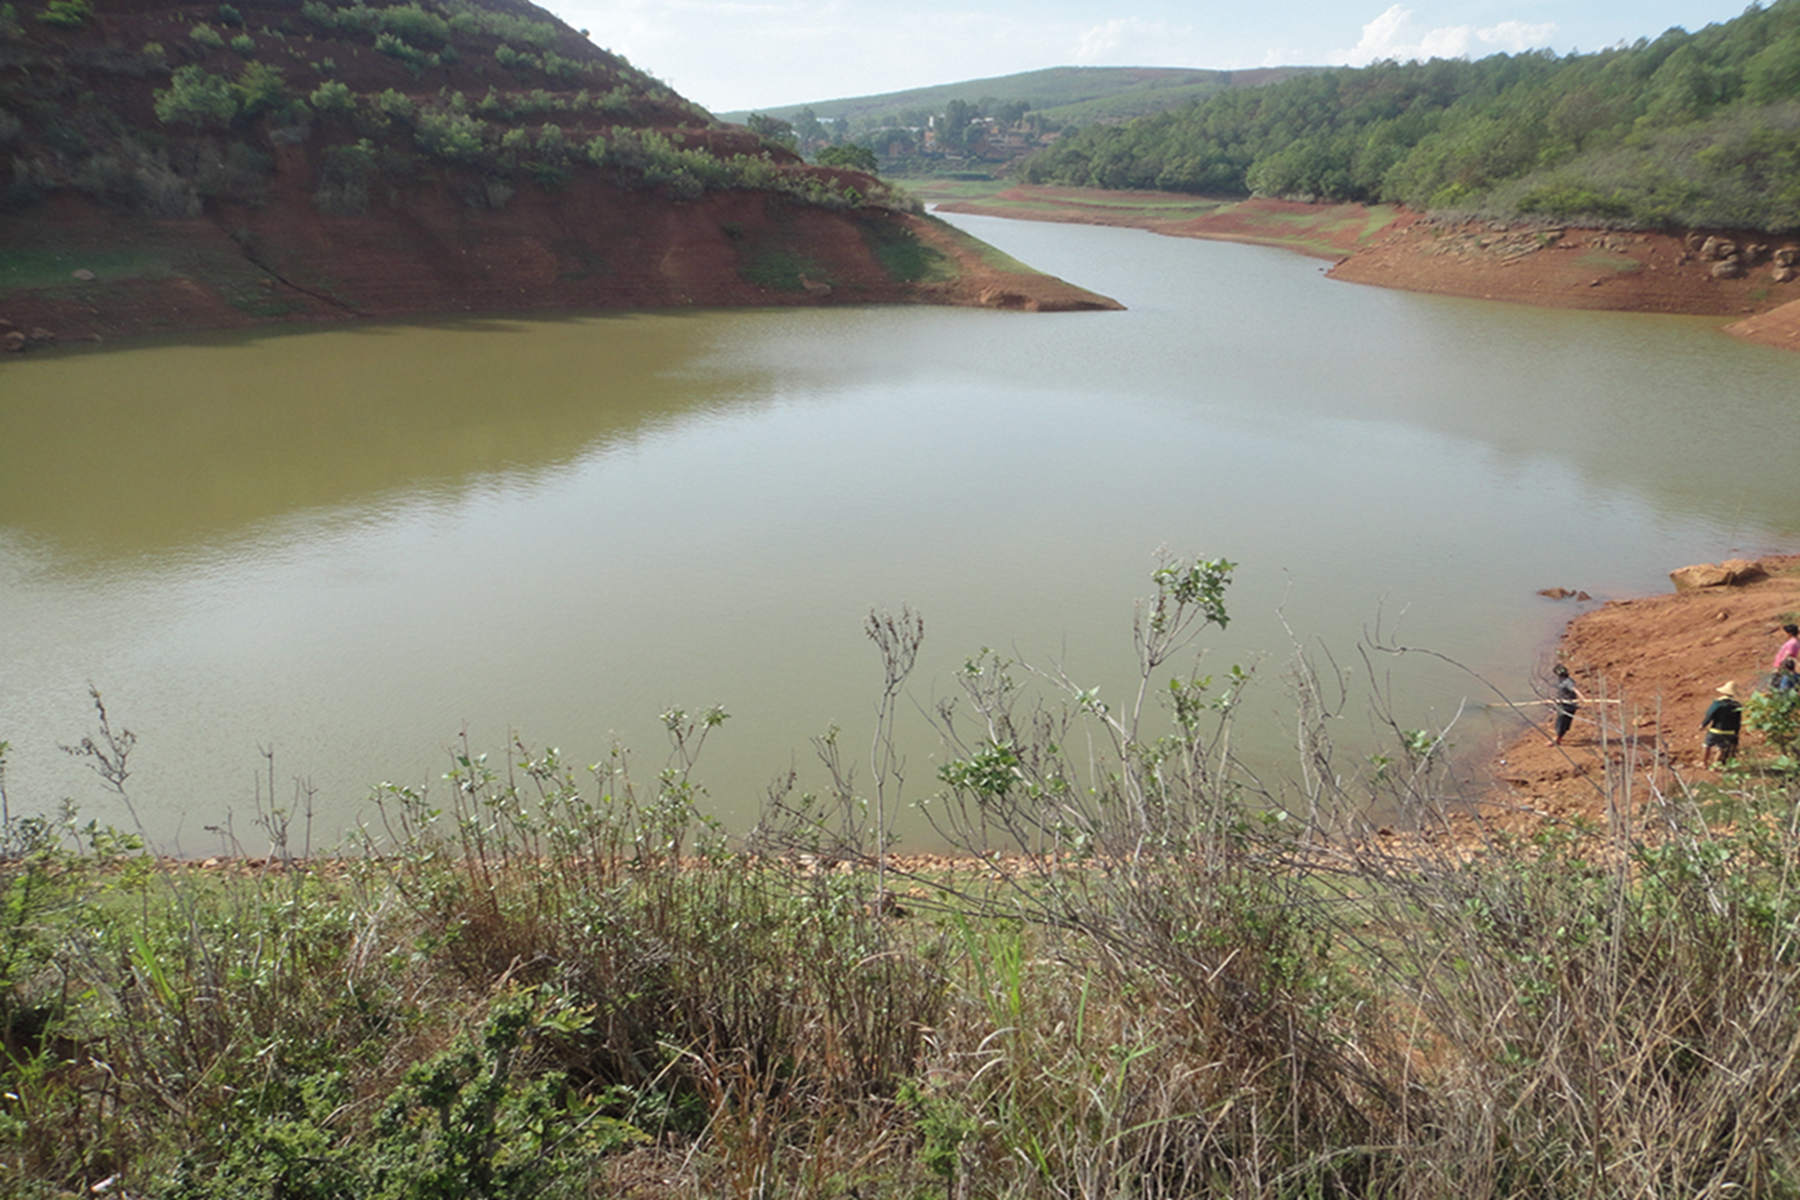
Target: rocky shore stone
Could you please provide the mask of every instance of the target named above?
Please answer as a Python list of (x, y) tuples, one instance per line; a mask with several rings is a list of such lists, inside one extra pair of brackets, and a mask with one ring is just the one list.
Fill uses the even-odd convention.
[(1742, 559), (1730, 559), (1718, 564), (1698, 564), (1677, 568), (1669, 573), (1676, 592), (1704, 588), (1736, 586), (1767, 578), (1767, 573), (1760, 562)]

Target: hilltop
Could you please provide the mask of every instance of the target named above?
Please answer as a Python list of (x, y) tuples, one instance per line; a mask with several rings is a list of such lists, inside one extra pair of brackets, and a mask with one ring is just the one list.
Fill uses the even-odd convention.
[(807, 165), (785, 147), (720, 121), (542, 9), (519, 0), (425, 0), (396, 4), (277, 0), (185, 5), (161, 0), (47, 0), (46, 5), (0, 3), (0, 332), (11, 349), (38, 342), (255, 323), (441, 312), (910, 301), (1057, 308), (1106, 306), (1111, 302), (1011, 264), (995, 267), (979, 245), (919, 213), (916, 202), (862, 171)]
[[(820, 120), (846, 120), (853, 131), (907, 123), (905, 116), (919, 112), (940, 113), (952, 99), (976, 106), (986, 101), (1025, 105), (1027, 110), (1056, 123), (1121, 119), (1176, 107), (1229, 88), (1257, 86), (1318, 69), (1306, 67), (1281, 67), (1238, 70), (1150, 67), (1059, 67), (932, 85), (879, 94), (818, 100), (756, 110), (764, 115), (790, 121), (810, 110)], [(721, 120), (747, 122), (752, 109), (720, 113)]]

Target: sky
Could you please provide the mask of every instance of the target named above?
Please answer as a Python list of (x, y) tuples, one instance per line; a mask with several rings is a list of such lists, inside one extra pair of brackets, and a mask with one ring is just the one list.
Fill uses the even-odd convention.
[(1166, 66), (1229, 69), (1282, 65), (1361, 65), (1384, 58), (1472, 57), (1546, 47), (1560, 53), (1588, 51), (1659, 34), (1674, 25), (1693, 30), (1740, 15), (1746, 0), (1420, 0), (1391, 4), (1381, 0), (1122, 0), (988, 0), (978, 8), (951, 0), (907, 4), (869, 0), (537, 0), (570, 25), (588, 30), (594, 43), (618, 54), (712, 112), (726, 112), (880, 93), (1059, 66)]

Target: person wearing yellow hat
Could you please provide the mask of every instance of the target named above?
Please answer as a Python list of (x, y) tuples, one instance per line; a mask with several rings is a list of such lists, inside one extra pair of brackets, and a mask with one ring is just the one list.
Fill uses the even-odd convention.
[(1710, 767), (1716, 750), (1720, 767), (1730, 762), (1737, 749), (1742, 718), (1742, 708), (1736, 697), (1735, 682), (1728, 680), (1716, 689), (1717, 697), (1708, 708), (1701, 724), (1704, 731), (1703, 768)]

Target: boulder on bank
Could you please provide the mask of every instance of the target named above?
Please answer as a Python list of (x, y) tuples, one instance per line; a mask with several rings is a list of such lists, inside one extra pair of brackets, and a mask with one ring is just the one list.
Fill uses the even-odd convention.
[(1704, 588), (1738, 586), (1767, 578), (1767, 572), (1759, 561), (1732, 559), (1718, 564), (1699, 564), (1681, 567), (1670, 572), (1671, 580), (1677, 592)]

